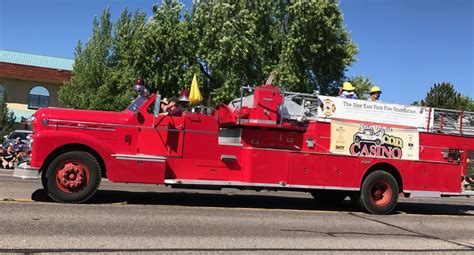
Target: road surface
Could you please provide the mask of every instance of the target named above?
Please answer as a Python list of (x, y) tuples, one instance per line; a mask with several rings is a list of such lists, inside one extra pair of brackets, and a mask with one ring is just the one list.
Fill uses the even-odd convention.
[(110, 253), (154, 253), (165, 252), (200, 253), (204, 252), (273, 254), (277, 253), (312, 254), (316, 252), (344, 254), (350, 252), (363, 254), (396, 253), (474, 253), (474, 198), (402, 199), (394, 214), (382, 216), (365, 214), (354, 210), (348, 201), (338, 206), (322, 206), (305, 193), (239, 191), (228, 189), (221, 191), (178, 190), (154, 185), (120, 184), (103, 182), (99, 191), (88, 204), (76, 205), (52, 203), (44, 193), (39, 180), (22, 180), (11, 177), (11, 171), (0, 170), (0, 252), (10, 252), (87, 253), (91, 252)]

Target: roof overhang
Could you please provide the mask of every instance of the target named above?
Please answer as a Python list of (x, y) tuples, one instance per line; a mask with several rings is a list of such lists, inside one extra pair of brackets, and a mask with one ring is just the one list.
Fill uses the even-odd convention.
[(72, 75), (72, 72), (67, 70), (56, 69), (40, 67), (22, 65), (3, 62), (0, 62), (0, 77), (10, 78), (43, 82), (57, 84), (63, 84), (63, 82), (70, 79)]

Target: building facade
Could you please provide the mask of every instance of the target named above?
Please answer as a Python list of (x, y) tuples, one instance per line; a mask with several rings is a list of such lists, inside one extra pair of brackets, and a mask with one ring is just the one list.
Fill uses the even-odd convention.
[(6, 92), (6, 98), (7, 106), (14, 114), (16, 118), (15, 122), (20, 123), (21, 119), (30, 117), (39, 107), (59, 107), (58, 96), (58, 92), (59, 88), (65, 81), (70, 79), (72, 74), (73, 60), (53, 57), (29, 54), (3, 50), (0, 50), (0, 101)]

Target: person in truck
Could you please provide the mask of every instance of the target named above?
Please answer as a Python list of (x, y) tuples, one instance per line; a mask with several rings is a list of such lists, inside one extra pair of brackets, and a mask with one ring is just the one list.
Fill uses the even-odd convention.
[(160, 103), (160, 115), (164, 115), (166, 114), (169, 102), (170, 101), (166, 98), (163, 98)]
[(380, 94), (381, 96), (382, 92), (381, 90), (378, 86), (374, 86), (370, 89), (369, 93), (370, 97), (366, 100), (368, 101), (375, 102), (379, 102)]
[(2, 163), (2, 167), (6, 169), (12, 169), (14, 168), (14, 164), (17, 158), (16, 159), (16, 154), (12, 145), (8, 145), (7, 149), (6, 150), (1, 159)]
[(344, 82), (342, 88), (340, 88), (340, 92), (338, 96), (338, 97), (342, 98), (353, 99), (358, 99), (358, 98), (355, 92), (354, 93), (355, 87), (349, 82)]
[(162, 108), (164, 112), (162, 113), (161, 114), (161, 115), (176, 116), (180, 117), (182, 115), (182, 111), (180, 107), (177, 105), (178, 99), (174, 97), (173, 98), (167, 99), (166, 98), (162, 100), (163, 105), (164, 104)]

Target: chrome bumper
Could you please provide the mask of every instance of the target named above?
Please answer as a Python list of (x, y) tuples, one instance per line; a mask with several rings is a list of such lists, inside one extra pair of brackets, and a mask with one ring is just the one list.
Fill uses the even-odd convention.
[(13, 176), (18, 178), (27, 179), (38, 179), (39, 177), (39, 168), (33, 167), (32, 167), (25, 162), (20, 164), (14, 168)]

